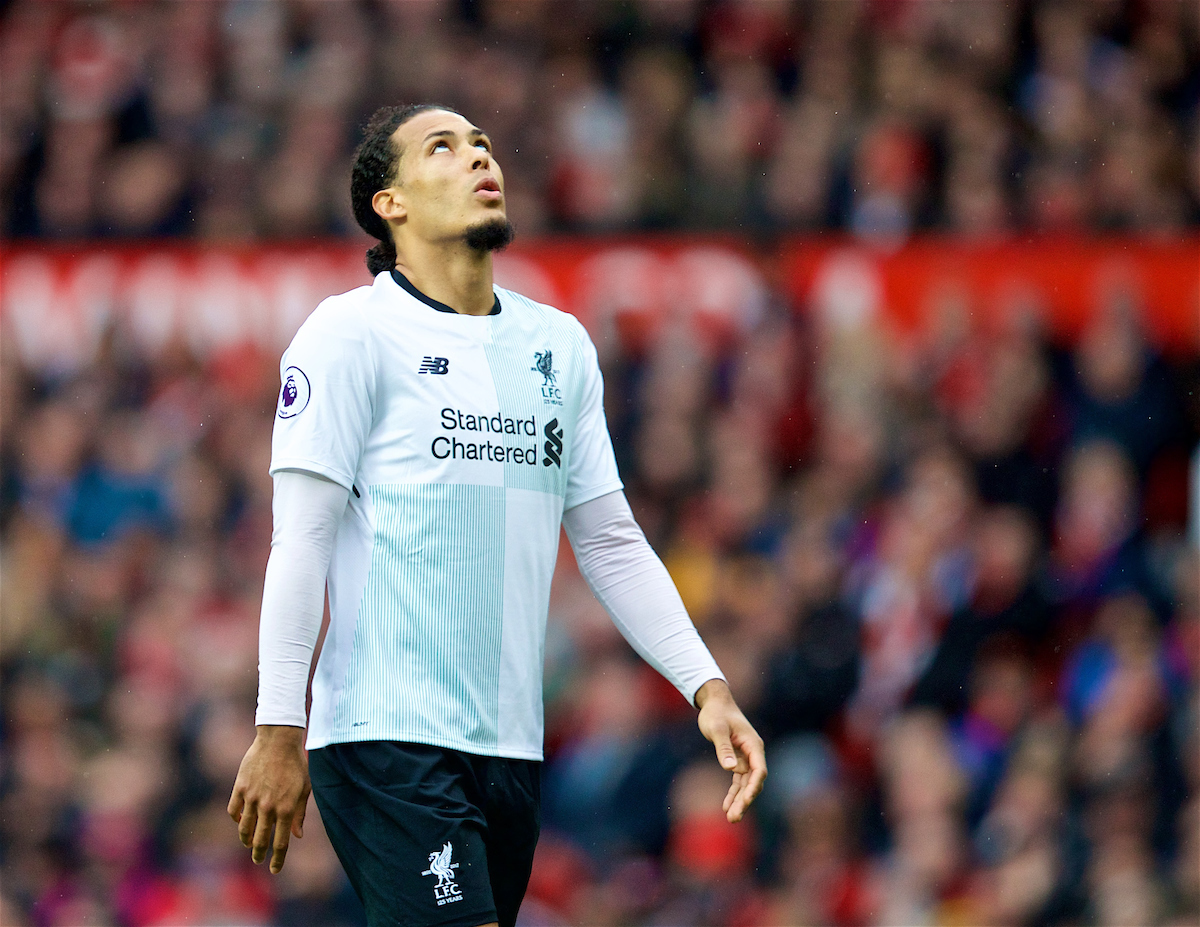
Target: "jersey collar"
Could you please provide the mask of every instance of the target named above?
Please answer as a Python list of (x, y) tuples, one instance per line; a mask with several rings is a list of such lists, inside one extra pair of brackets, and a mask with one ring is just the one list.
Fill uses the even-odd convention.
[[(395, 282), (415, 298), (438, 311), (457, 315), (461, 314), (451, 307), (426, 295), (417, 289), (405, 275), (395, 268), (389, 272)], [(498, 315), (501, 311), (501, 304), (499, 298), (495, 295), (493, 307), (488, 315)]]

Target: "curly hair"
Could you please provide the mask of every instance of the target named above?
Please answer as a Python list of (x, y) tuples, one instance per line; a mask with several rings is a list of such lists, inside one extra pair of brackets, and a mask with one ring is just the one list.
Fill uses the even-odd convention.
[(403, 124), (420, 113), (433, 110), (442, 110), (460, 115), (450, 107), (432, 103), (423, 103), (400, 106), (385, 106), (376, 110), (364, 128), (364, 136), (354, 153), (350, 190), (353, 213), (360, 227), (380, 242), (366, 252), (366, 264), (373, 275), (396, 266), (397, 252), (387, 223), (374, 211), (372, 200), (376, 192), (390, 185), (394, 181), (402, 153), (393, 140), (394, 133)]

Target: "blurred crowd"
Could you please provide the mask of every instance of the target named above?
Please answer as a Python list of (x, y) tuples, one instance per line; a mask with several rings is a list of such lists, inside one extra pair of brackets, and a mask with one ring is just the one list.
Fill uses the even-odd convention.
[[(1035, 306), (981, 331), (969, 306), (946, 306), (906, 341), (876, 322), (773, 295), (755, 328), (738, 336), (669, 326), (650, 342), (600, 341), (609, 423), (631, 504), (747, 712), (767, 740), (771, 777), (749, 820), (734, 828), (719, 811), (728, 784), (678, 693), (631, 654), (561, 547), (546, 644), (547, 747), (543, 831), (522, 924), (553, 925), (1194, 925), (1200, 923), (1200, 524), (1187, 525), (1190, 466), (1200, 437), (1200, 356), (1155, 351), (1143, 333), (1139, 292), (1098, 287), (1090, 323), (1071, 344), (1051, 339)], [(1200, 218), (1200, 6), (1186, 2), (489, 2), (8, 2), (0, 5), (0, 224), (9, 238), (186, 237), (217, 242), (351, 233), (345, 178), (358, 124), (378, 103), (433, 99), (458, 107), (490, 132), (503, 156), (510, 210), (520, 232), (662, 228), (840, 229), (891, 240), (925, 228), (976, 236), (1015, 230), (1101, 230), (1170, 235)], [(249, 924), (360, 927), (366, 922), (313, 810), (279, 877), (252, 866), (224, 807), (253, 730), (258, 612), (271, 530), (270, 436), (279, 362), (247, 347), (200, 358), (179, 342), (148, 358), (118, 323), (84, 370), (52, 376), (24, 367), (7, 337), (0, 350), (0, 924), (45, 927)]]
[(1200, 221), (1200, 10), (1190, 0), (959, 0), (934, 3), (917, 0), (404, 0), (168, 2), (164, 0), (6, 1), (0, 7), (0, 226), (9, 236), (43, 238), (183, 236), (208, 241), (352, 233), (354, 226), (344, 194), (348, 160), (365, 117), (379, 104), (430, 100), (456, 107), (491, 133), (506, 172), (510, 215), (521, 232), (663, 228), (847, 229), (869, 237), (897, 238), (922, 228), (979, 236), (1017, 230), (1105, 229), (1162, 234)]
[[(632, 655), (586, 587), (564, 542), (554, 586), (546, 651), (547, 739), (543, 831), (523, 925), (712, 925), (718, 927), (881, 924), (1194, 925), (1200, 917), (1200, 550), (1187, 534), (1188, 466), (1200, 428), (1200, 358), (1157, 353), (1142, 336), (1137, 293), (1116, 287), (1099, 292), (1091, 323), (1072, 345), (1049, 340), (1030, 312), (987, 332), (972, 328), (969, 314), (942, 313), (906, 342), (876, 324), (781, 299), (742, 338), (672, 326), (647, 345), (601, 340), (608, 416), (631, 504), (746, 710), (767, 739), (771, 777), (748, 822), (728, 826), (719, 809), (728, 784), (677, 692)], [(278, 359), (238, 349), (201, 360), (176, 343), (150, 361), (117, 326), (94, 364), (56, 380), (23, 368), (7, 344), (3, 362), (0, 631), (0, 921), (7, 925), (362, 925), (362, 915), (314, 813), (279, 878), (252, 867), (224, 807), (254, 725), (257, 617), (271, 528), (269, 446)]]

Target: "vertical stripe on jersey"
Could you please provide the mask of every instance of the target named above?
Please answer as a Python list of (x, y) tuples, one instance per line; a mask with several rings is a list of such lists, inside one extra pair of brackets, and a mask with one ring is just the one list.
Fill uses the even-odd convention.
[[(447, 732), (456, 731), (478, 747), (497, 744), (498, 697), (505, 563), (505, 488), (455, 484), (371, 486), (375, 531), (371, 566), (363, 596), (346, 682), (333, 724), (335, 739), (408, 739), (460, 748), (461, 744), (447, 743)], [(380, 714), (381, 704), (392, 710)]]
[[(555, 496), (509, 487), (506, 491), (507, 503), (507, 554), (505, 568), (504, 598), (506, 618), (501, 650), (499, 710), (500, 748), (506, 753), (522, 750), (527, 743), (541, 743), (543, 727), (543, 674), (546, 624), (550, 589), (560, 534), (562, 500)], [(523, 620), (515, 620), (510, 616), (522, 616)]]

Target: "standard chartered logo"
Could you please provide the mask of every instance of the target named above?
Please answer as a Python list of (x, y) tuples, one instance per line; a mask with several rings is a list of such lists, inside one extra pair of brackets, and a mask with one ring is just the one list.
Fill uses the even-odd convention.
[[(508, 417), (499, 412), (492, 415), (469, 413), (462, 410), (446, 407), (441, 410), (440, 421), (442, 432), (431, 439), (431, 454), (437, 460), (470, 460), (517, 464), (536, 467), (538, 459), (538, 428), (535, 416), (524, 418)], [(546, 452), (560, 468), (563, 432), (556, 419), (546, 425), (545, 436), (549, 439), (546, 443)], [(547, 458), (544, 462), (548, 467), (552, 461)]]
[(560, 456), (563, 448), (563, 430), (558, 427), (558, 419), (554, 418), (545, 425), (544, 432), (546, 439), (544, 449), (546, 456), (543, 460), (543, 465), (547, 467), (553, 465), (561, 467), (561, 460)]

